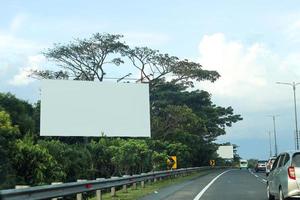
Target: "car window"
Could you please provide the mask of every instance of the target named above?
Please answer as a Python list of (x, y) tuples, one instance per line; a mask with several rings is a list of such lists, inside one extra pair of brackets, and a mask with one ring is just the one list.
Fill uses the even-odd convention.
[(280, 159), (278, 163), (278, 167), (282, 167), (284, 162), (284, 156), (286, 155), (282, 154), (284, 155), (280, 155)]
[(288, 155), (286, 152), (283, 164), (283, 166), (286, 165), (286, 164), (290, 159), (289, 153)]
[(259, 164), (264, 164), (268, 161), (258, 161)]
[(278, 156), (274, 162), (273, 166), (272, 164), (272, 169), (270, 170), (273, 170), (277, 168), (277, 165), (280, 157)]
[(296, 167), (300, 167), (300, 153), (295, 153), (293, 156), (292, 161), (292, 165)]

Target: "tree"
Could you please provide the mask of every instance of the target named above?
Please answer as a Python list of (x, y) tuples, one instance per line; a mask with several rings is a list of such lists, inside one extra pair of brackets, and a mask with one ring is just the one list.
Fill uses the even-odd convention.
[(110, 146), (112, 146), (110, 142), (111, 141), (109, 138), (103, 137), (104, 138), (100, 138), (98, 142), (94, 141), (94, 140), (89, 143), (87, 147), (91, 154), (92, 160), (92, 164), (91, 168), (95, 177), (109, 177), (113, 173), (114, 167), (111, 160), (113, 156), (110, 150)]
[(57, 72), (48, 70), (40, 71), (33, 71), (33, 76), (51, 79), (67, 79), (72, 76), (75, 80), (85, 80), (92, 81), (96, 80), (103, 81), (104, 75), (105, 77), (104, 65), (108, 64), (119, 65), (124, 61), (116, 55), (128, 48), (123, 42), (119, 40), (124, 36), (120, 35), (108, 34), (103, 34), (95, 33), (91, 38), (87, 39), (78, 39), (66, 45), (60, 44), (55, 44), (54, 48), (50, 49), (43, 54), (51, 60), (55, 61), (63, 70), (57, 71)]
[(206, 132), (205, 124), (190, 108), (185, 105), (184, 106), (174, 105), (168, 105), (164, 108), (161, 108), (158, 113), (152, 117), (151, 123), (152, 123), (153, 136), (157, 139), (172, 140), (175, 134), (179, 132), (186, 132), (190, 133), (199, 134)]
[(47, 58), (57, 63), (62, 69), (58, 71), (45, 70), (32, 72), (33, 77), (52, 79), (68, 79), (71, 77), (76, 80), (84, 80), (93, 81), (95, 80), (102, 81), (106, 73), (103, 66), (107, 64), (119, 65), (125, 62), (120, 58), (120, 54), (131, 61), (133, 67), (140, 71), (140, 82), (149, 82), (153, 86), (161, 79), (165, 78), (167, 76), (172, 78), (173, 83), (181, 82), (189, 86), (193, 86), (193, 81), (197, 81), (208, 80), (213, 82), (221, 76), (215, 71), (204, 70), (201, 64), (187, 60), (187, 59), (180, 60), (178, 57), (160, 53), (158, 50), (154, 50), (147, 47), (140, 47), (130, 48), (124, 43), (119, 40), (124, 36), (120, 35), (95, 33), (90, 39), (78, 39), (66, 45), (60, 44), (55, 44), (53, 48), (49, 49), (44, 54)]
[[(207, 92), (198, 90), (190, 91), (185, 90), (188, 87), (183, 84), (177, 84), (161, 81), (152, 90), (150, 94), (152, 125), (152, 129), (155, 137), (159, 137), (168, 134), (167, 129), (174, 127), (178, 130), (181, 128), (181, 132), (188, 132), (199, 136), (208, 142), (213, 141), (219, 136), (225, 134), (225, 128), (228, 127), (242, 119), (240, 115), (234, 114), (231, 107), (226, 108), (214, 105), (211, 100), (211, 95)], [(171, 129), (170, 133), (175, 133), (175, 129)]]
[(17, 98), (13, 95), (9, 93), (0, 93), (0, 107), (8, 113), (9, 113), (13, 125), (18, 125), (20, 131), (23, 136), (27, 133), (36, 133), (36, 128), (39, 124), (37, 123), (33, 117), (34, 109), (34, 107), (29, 103), (23, 100), (21, 100)]
[(158, 83), (160, 79), (165, 78), (167, 75), (173, 79), (171, 79), (173, 83), (181, 82), (189, 86), (193, 86), (193, 81), (197, 81), (208, 80), (213, 82), (217, 80), (220, 76), (216, 71), (211, 71), (202, 69), (202, 65), (198, 63), (190, 61), (186, 59), (181, 60), (175, 56), (171, 56), (168, 54), (161, 54), (158, 50), (154, 50), (147, 47), (137, 47), (130, 49), (124, 50), (123, 55), (128, 57), (131, 61), (133, 66), (140, 71), (140, 82), (146, 82), (151, 83), (152, 87)]
[(18, 139), (16, 142), (16, 150), (11, 158), (13, 165), (13, 167), (16, 171), (17, 182), (22, 184), (31, 185), (37, 185), (45, 183), (50, 183), (54, 181), (59, 181), (63, 179), (64, 173), (57, 163), (53, 156), (49, 153), (47, 149), (38, 144), (34, 144), (33, 138), (29, 135), (26, 135), (22, 140)]
[(4, 111), (0, 111), (0, 164), (0, 188), (8, 188), (15, 184), (15, 172), (13, 168), (12, 167), (12, 163), (11, 158), (13, 157), (12, 153), (15, 149), (15, 142), (16, 140), (19, 136), (19, 130), (17, 126), (13, 126), (11, 122), (11, 120), (9, 114)]
[(113, 155), (112, 159), (112, 163), (116, 166), (116, 171), (115, 173), (119, 175), (122, 174), (127, 174), (140, 173), (146, 170), (146, 169), (150, 169), (152, 168), (151, 163), (151, 152), (147, 145), (145, 141), (141, 140), (136, 140), (132, 139), (126, 140), (121, 140), (120, 138), (118, 145), (109, 147)]

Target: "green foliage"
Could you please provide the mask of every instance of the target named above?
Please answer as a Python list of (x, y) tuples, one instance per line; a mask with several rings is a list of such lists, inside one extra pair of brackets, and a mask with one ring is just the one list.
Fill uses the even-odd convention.
[(24, 135), (29, 132), (31, 133), (35, 133), (37, 132), (36, 128), (38, 125), (33, 117), (35, 110), (33, 106), (27, 102), (19, 99), (17, 98), (13, 95), (9, 93), (0, 93), (0, 107), (5, 111), (11, 116), (12, 124), (14, 125), (18, 125), (20, 131), (22, 135)]
[(190, 133), (191, 134), (197, 135), (209, 142), (214, 141), (217, 137), (226, 133), (225, 128), (242, 119), (240, 115), (235, 115), (231, 107), (226, 108), (214, 105), (211, 101), (211, 97), (207, 92), (198, 90), (190, 91), (186, 91), (187, 87), (182, 84), (178, 84), (168, 83), (162, 80), (159, 83), (151, 87), (150, 97), (151, 105), (152, 124), (153, 136), (156, 138), (164, 138), (167, 133), (169, 136), (168, 129), (169, 129), (171, 133), (175, 133), (174, 129), (178, 130), (181, 129)]
[(114, 170), (114, 166), (111, 161), (112, 157), (111, 151), (109, 148), (111, 145), (111, 141), (110, 143), (109, 139), (104, 137), (105, 138), (101, 138), (98, 142), (94, 141), (94, 140), (89, 143), (87, 147), (91, 154), (92, 160), (91, 171), (94, 177), (109, 177), (109, 175), (113, 174)]
[(180, 143), (171, 143), (166, 146), (167, 151), (168, 155), (172, 156), (173, 155), (177, 157), (177, 164), (178, 168), (182, 168), (191, 166), (191, 150), (187, 145)]
[(0, 188), (5, 188), (10, 186), (14, 184), (15, 182), (15, 172), (13, 168), (12, 167), (12, 162), (11, 158), (13, 157), (12, 152), (14, 151), (16, 138), (18, 138), (20, 133), (18, 127), (12, 125), (11, 120), (9, 114), (4, 111), (0, 111), (0, 164)]
[(16, 175), (18, 183), (33, 185), (47, 183), (60, 180), (64, 177), (64, 173), (57, 163), (57, 162), (49, 152), (47, 149), (38, 144), (34, 144), (32, 137), (27, 134), (23, 140), (18, 139), (16, 142), (16, 148), (13, 155), (12, 160), (13, 166), (16, 171)]
[(151, 158), (152, 158), (151, 161), (153, 166), (152, 170), (154, 171), (158, 171), (167, 169), (167, 161), (166, 163), (168, 156), (166, 152), (159, 152), (161, 153), (154, 151)]
[(110, 149), (112, 155), (112, 162), (116, 167), (116, 174), (120, 175), (121, 174), (125, 174), (140, 173), (144, 171), (149, 171), (149, 169), (151, 165), (151, 155), (152, 153), (148, 146), (144, 140), (135, 140), (131, 139), (127, 140), (123, 140), (119, 139), (119, 145), (117, 146), (111, 146)]

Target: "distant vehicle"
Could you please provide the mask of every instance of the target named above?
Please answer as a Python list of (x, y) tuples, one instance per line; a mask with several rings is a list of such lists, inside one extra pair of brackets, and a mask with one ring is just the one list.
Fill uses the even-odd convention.
[(248, 161), (246, 160), (240, 160), (240, 169), (247, 168), (248, 168)]
[(259, 160), (257, 163), (255, 168), (255, 172), (260, 172), (261, 171), (265, 172), (266, 171), (266, 167), (267, 161), (265, 160)]
[(274, 200), (276, 196), (276, 198), (283, 200), (289, 198), (300, 198), (300, 151), (291, 151), (285, 152), (280, 154), (276, 159), (272, 167), (268, 177), (267, 184), (267, 194), (269, 200)]
[(277, 157), (271, 157), (268, 161), (266, 165), (266, 175), (268, 176), (269, 173), (272, 168), (272, 166), (276, 158)]

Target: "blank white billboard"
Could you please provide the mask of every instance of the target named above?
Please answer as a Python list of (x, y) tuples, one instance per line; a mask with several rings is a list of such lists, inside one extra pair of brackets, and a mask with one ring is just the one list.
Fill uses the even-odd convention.
[(122, 137), (150, 137), (150, 115), (149, 92), (149, 88), (148, 84), (127, 83), (97, 82), (85, 81), (53, 80), (42, 80), (41, 103), (41, 129), (40, 134), (43, 136), (101, 136), (102, 132), (105, 136), (113, 137), (117, 136)]
[(233, 159), (233, 146), (229, 145), (231, 146), (219, 146), (218, 151), (217, 149), (217, 154), (218, 154), (220, 158), (227, 159)]

